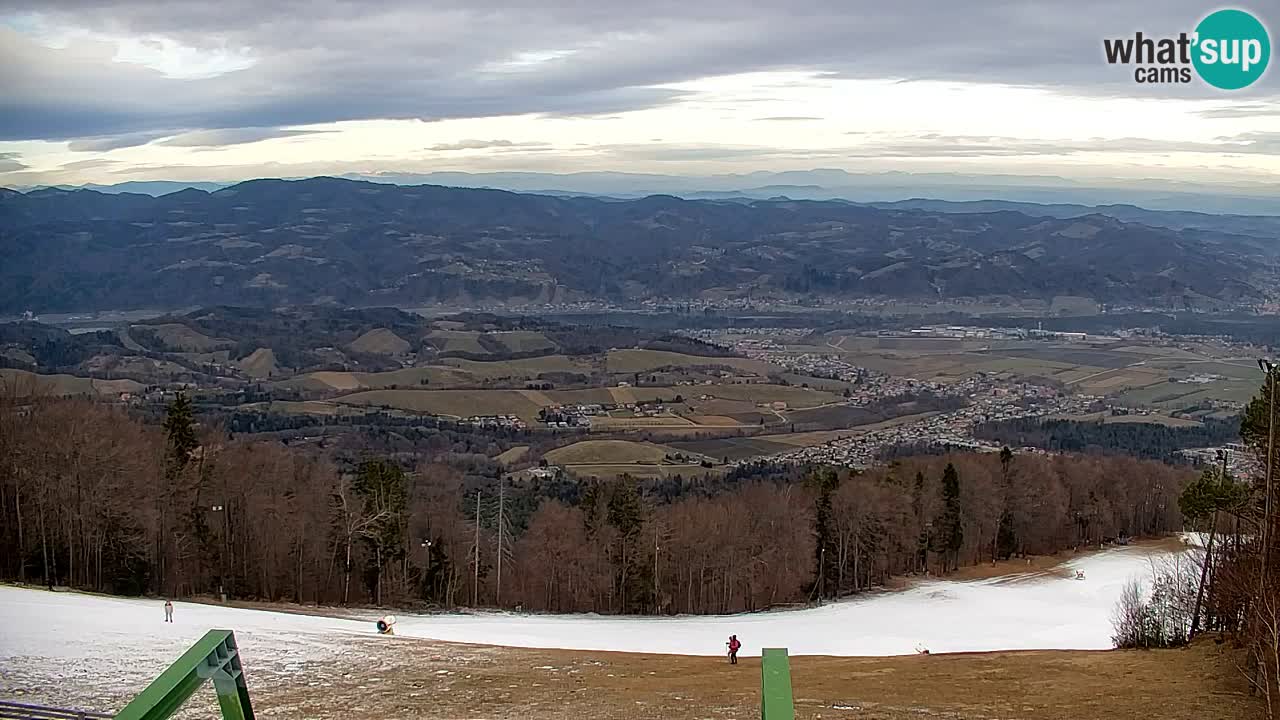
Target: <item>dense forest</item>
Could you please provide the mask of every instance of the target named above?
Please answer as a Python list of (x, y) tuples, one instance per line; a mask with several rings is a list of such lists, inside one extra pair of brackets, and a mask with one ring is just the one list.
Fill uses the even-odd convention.
[(900, 574), (941, 571), (1019, 553), (1047, 553), (1116, 536), (1160, 533), (1181, 527), (1176, 498), (1188, 478), (1183, 470), (1137, 459), (1062, 455), (958, 455), (909, 459), (864, 474), (749, 465), (726, 477), (593, 481), (563, 476), (539, 480), (508, 477), (482, 453), (458, 453), (453, 443), (424, 444), (412, 453), (332, 452), (246, 438), (231, 439), (224, 427), (196, 425), (186, 399), (174, 403), (160, 426), (132, 418), (116, 407), (80, 401), (44, 399), (0, 406), (0, 571), (5, 579), (115, 593), (185, 596), (223, 592), (235, 598), (308, 602), (496, 606), (552, 611), (718, 613), (751, 610), (859, 592)]
[(1051, 451), (1122, 454), (1174, 463), (1185, 462), (1178, 451), (1189, 448), (1219, 446), (1240, 439), (1240, 418), (1226, 420), (1206, 418), (1201, 425), (1181, 427), (1139, 421), (1121, 422), (1046, 420), (1035, 416), (980, 424), (975, 430), (975, 437), (1017, 447), (1035, 447)]

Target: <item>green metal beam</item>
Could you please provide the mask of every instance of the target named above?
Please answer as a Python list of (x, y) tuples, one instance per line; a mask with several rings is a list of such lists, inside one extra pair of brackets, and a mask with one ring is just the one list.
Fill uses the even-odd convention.
[(794, 720), (794, 707), (788, 651), (784, 648), (765, 648), (762, 654), (762, 681), (761, 714), (762, 720)]
[(222, 716), (225, 720), (255, 720), (253, 714), (234, 636), (231, 630), (211, 630), (187, 651), (116, 715), (116, 720), (164, 720), (172, 716), (205, 681), (212, 680), (219, 699)]

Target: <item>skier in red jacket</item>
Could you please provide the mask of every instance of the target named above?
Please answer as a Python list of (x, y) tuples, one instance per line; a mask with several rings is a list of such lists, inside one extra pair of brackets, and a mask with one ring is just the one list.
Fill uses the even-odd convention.
[(727, 644), (730, 664), (737, 664), (737, 654), (741, 646), (741, 644), (736, 635), (731, 635)]

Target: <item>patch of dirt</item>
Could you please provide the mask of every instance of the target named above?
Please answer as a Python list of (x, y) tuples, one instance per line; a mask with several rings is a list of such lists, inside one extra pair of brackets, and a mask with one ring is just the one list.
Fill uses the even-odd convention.
[[(255, 711), (263, 717), (349, 718), (359, 720), (402, 718), (480, 718), (534, 720), (669, 720), (759, 717), (759, 659), (745, 658), (736, 667), (725, 664), (724, 659), (462, 646), (396, 639), (386, 643), (377, 661), (359, 666), (326, 669), (321, 680), (303, 675), (283, 684), (278, 677), (254, 694)], [(848, 718), (883, 720), (946, 718), (953, 720), (1078, 720), (1082, 718), (1161, 718), (1165, 720), (1246, 720), (1259, 710), (1236, 670), (1229, 650), (1209, 640), (1180, 651), (1043, 651), (874, 658), (796, 657), (791, 660), (797, 719)], [(251, 693), (255, 688), (252, 668), (248, 668)]]

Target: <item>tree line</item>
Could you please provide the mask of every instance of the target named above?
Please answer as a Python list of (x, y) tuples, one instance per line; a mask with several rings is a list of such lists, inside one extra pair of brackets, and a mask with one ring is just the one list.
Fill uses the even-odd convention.
[(1224, 467), (1207, 469), (1179, 497), (1182, 511), (1195, 528), (1204, 532), (1205, 549), (1190, 618), (1187, 622), (1190, 636), (1207, 629), (1233, 638), (1235, 646), (1244, 650), (1245, 661), (1240, 664), (1253, 692), (1262, 697), (1266, 718), (1280, 716), (1280, 520), (1276, 483), (1280, 477), (1280, 368), (1271, 368), (1260, 389), (1246, 407), (1240, 423), (1240, 440), (1255, 455), (1258, 472), (1252, 477), (1233, 477)]
[(1034, 417), (1025, 417), (979, 424), (975, 429), (975, 437), (1018, 447), (1032, 446), (1055, 452), (1079, 452), (1124, 454), (1178, 464), (1187, 462), (1179, 451), (1189, 448), (1219, 446), (1238, 440), (1240, 432), (1240, 418), (1223, 419), (1205, 418), (1200, 424), (1177, 427), (1143, 421), (1137, 416), (1130, 422), (1057, 420)]
[(130, 416), (119, 407), (78, 400), (0, 400), (0, 574), (8, 580), (121, 594), (194, 595), (311, 603), (504, 607), (553, 612), (650, 613), (724, 613), (819, 601), (868, 590), (899, 574), (935, 573), (1021, 554), (1044, 554), (1124, 535), (1143, 536), (1180, 528), (1178, 496), (1188, 479), (1185, 470), (1134, 458), (1002, 453), (909, 458), (867, 472), (754, 464), (728, 475), (648, 480), (510, 476), (484, 455), (452, 452), (452, 445), (386, 454), (373, 447), (335, 452), (228, 435), (224, 427), (196, 424), (189, 401), (179, 397), (159, 425)]

